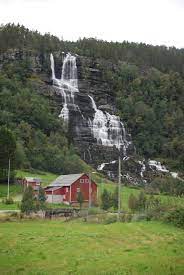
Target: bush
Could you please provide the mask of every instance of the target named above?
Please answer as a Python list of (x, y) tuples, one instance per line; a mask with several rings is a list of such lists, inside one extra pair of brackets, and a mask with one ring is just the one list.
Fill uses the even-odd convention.
[(132, 220), (133, 215), (129, 213), (124, 213), (120, 215), (120, 221), (123, 222), (131, 222)]
[(13, 198), (9, 197), (11, 198), (6, 198), (2, 200), (3, 203), (7, 205), (14, 204)]
[(109, 193), (105, 188), (103, 192), (101, 195), (101, 208), (104, 210), (108, 210), (112, 205), (111, 197), (111, 193)]
[(179, 227), (180, 227), (184, 228), (184, 208), (176, 208), (178, 209), (174, 209), (170, 211), (166, 214), (165, 214), (163, 218), (164, 220), (165, 221), (173, 224)]
[(132, 221), (139, 221), (148, 220), (148, 218), (146, 213), (142, 213), (138, 214), (134, 214), (132, 218)]
[(132, 194), (130, 194), (128, 201), (128, 205), (129, 209), (132, 209), (130, 210), (135, 211), (136, 210), (138, 205), (138, 201), (137, 197)]
[(104, 211), (101, 209), (96, 207), (92, 207), (90, 208), (89, 209), (88, 214), (90, 215), (94, 215), (103, 213)]
[(28, 215), (32, 212), (35, 211), (35, 205), (34, 194), (32, 186), (28, 186), (25, 190), (23, 196), (20, 207), (22, 213), (24, 213)]
[(113, 215), (107, 216), (108, 217), (104, 220), (104, 224), (109, 224), (117, 222), (117, 215), (111, 214)]

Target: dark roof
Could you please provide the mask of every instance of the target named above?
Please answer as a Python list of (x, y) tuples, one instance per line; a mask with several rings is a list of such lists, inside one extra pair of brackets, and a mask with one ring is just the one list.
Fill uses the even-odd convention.
[(83, 174), (84, 176), (84, 173), (80, 174), (77, 174), (63, 175), (60, 176), (53, 181), (48, 187), (55, 186), (61, 186), (59, 187), (65, 186), (69, 186), (74, 182), (79, 179)]

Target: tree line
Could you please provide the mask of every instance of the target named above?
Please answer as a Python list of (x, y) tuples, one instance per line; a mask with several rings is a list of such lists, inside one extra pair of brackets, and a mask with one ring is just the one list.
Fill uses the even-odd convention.
[(121, 42), (109, 42), (93, 38), (87, 38), (79, 39), (75, 42), (61, 40), (55, 36), (54, 36), (49, 33), (42, 35), (37, 31), (32, 31), (22, 25), (8, 24), (0, 26), (0, 53), (4, 52), (10, 49), (29, 49), (43, 54), (61, 50), (65, 52), (69, 51), (77, 54), (95, 58), (102, 58), (109, 59), (116, 63), (120, 60), (132, 64), (148, 66), (157, 68), (163, 72), (176, 71), (184, 75), (184, 49), (178, 49), (174, 47), (158, 46), (154, 46), (143, 43), (138, 43), (125, 41)]

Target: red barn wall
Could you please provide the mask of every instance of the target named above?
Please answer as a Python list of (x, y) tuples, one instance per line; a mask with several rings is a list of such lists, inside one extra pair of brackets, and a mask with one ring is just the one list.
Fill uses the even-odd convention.
[[(79, 190), (83, 195), (84, 199), (84, 201), (89, 201), (89, 179), (88, 175), (84, 174), (84, 175), (72, 184), (71, 189), (71, 202), (77, 202), (77, 194)], [(97, 186), (92, 180), (91, 185), (91, 191), (92, 189), (91, 198), (92, 202), (95, 203), (97, 198)]]
[[(68, 187), (64, 187), (66, 186), (56, 189), (58, 190), (53, 191), (53, 195), (65, 195), (65, 198), (64, 196), (63, 201), (68, 201), (69, 203), (70, 197), (70, 186)], [(51, 190), (49, 191), (45, 190), (45, 193), (49, 195), (52, 195), (52, 191)]]

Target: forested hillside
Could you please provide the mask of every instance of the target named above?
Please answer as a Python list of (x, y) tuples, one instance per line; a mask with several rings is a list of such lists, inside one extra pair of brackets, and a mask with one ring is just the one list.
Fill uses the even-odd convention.
[(17, 50), (32, 52), (39, 56), (42, 61), (41, 71), (37, 74), (31, 70), (29, 57), (25, 60), (16, 61), (12, 63), (0, 63), (0, 124), (6, 126), (13, 131), (17, 142), (17, 154), (16, 161), (18, 167), (24, 166), (42, 169), (58, 173), (78, 172), (84, 169), (84, 164), (76, 154), (68, 140), (66, 130), (61, 120), (59, 120), (48, 99), (39, 94), (34, 86), (41, 81), (39, 74), (44, 70), (50, 72), (50, 65), (44, 57), (52, 52), (66, 52), (70, 51), (76, 54), (92, 58), (98, 69), (100, 60), (107, 60), (114, 65), (101, 68), (103, 81), (108, 84), (117, 106), (119, 114), (127, 124), (138, 154), (148, 158), (161, 158), (173, 168), (182, 171), (184, 167), (184, 55), (184, 49), (169, 48), (162, 46), (155, 46), (127, 42), (119, 43), (101, 41), (94, 39), (81, 39), (75, 42), (63, 41), (49, 34), (42, 35), (36, 31), (31, 31), (22, 26), (16, 26), (12, 24), (0, 27), (0, 54)]
[[(49, 100), (38, 93), (36, 87), (41, 81), (33, 76), (29, 70), (28, 64), (21, 62), (14, 62), (16, 63), (4, 66), (0, 74), (0, 123), (2, 135), (0, 136), (3, 138), (4, 127), (8, 128), (12, 133), (16, 141), (16, 145), (15, 156), (10, 165), (15, 168), (32, 168), (59, 173), (66, 173), (83, 171), (85, 165), (76, 154), (74, 149), (71, 144), (68, 143), (66, 128), (58, 118), (58, 114), (56, 114), (50, 105)], [(2, 156), (2, 146), (0, 146), (1, 150), (0, 154), (2, 161), (0, 167), (0, 178), (5, 179), (8, 165), (8, 157), (6, 153)], [(8, 137), (4, 135), (4, 140)]]

